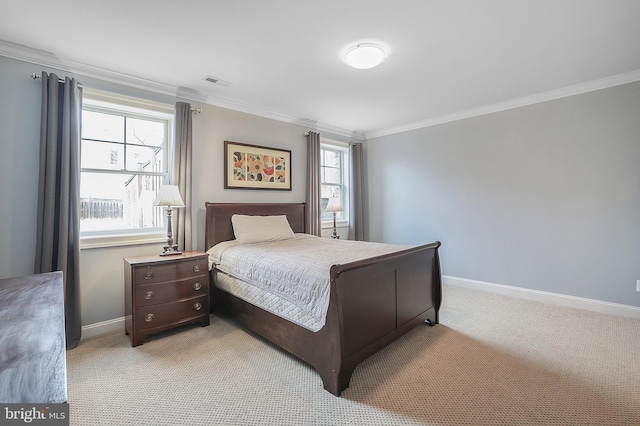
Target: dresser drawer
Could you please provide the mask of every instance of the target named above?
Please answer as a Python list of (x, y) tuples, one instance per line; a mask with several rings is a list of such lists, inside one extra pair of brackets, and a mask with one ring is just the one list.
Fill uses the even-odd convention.
[(201, 316), (209, 315), (208, 296), (198, 297), (165, 304), (149, 306), (137, 309), (134, 316), (140, 330), (164, 326)]
[(141, 285), (135, 286), (135, 303), (136, 307), (150, 306), (168, 302), (172, 302), (188, 298), (196, 297), (207, 294), (208, 277), (205, 275), (189, 279), (173, 282), (164, 282), (156, 284)]
[(146, 265), (137, 266), (134, 271), (134, 282), (138, 285), (142, 285), (162, 282), (193, 277), (204, 275), (206, 279), (207, 269), (207, 265), (206, 258), (197, 258), (186, 261)]

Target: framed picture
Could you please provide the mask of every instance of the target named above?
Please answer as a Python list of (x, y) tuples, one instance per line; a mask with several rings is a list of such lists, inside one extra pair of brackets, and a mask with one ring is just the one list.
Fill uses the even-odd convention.
[(225, 169), (224, 188), (229, 189), (258, 189), (281, 190), (291, 190), (291, 151), (234, 142), (224, 141), (224, 147), (225, 151), (224, 156)]

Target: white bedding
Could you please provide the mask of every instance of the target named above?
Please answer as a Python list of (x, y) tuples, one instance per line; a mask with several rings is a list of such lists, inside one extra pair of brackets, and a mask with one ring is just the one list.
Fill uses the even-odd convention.
[(214, 281), (216, 285), (244, 300), (295, 323), (312, 331), (319, 331), (324, 325), (329, 301), (330, 281), (329, 268), (335, 264), (343, 264), (406, 249), (407, 246), (322, 238), (306, 234), (296, 234), (294, 239), (254, 244), (241, 244), (235, 241), (228, 241), (220, 243), (208, 250), (210, 269), (214, 269)]

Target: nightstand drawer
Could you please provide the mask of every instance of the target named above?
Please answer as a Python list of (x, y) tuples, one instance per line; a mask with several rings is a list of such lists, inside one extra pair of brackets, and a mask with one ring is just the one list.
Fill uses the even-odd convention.
[(135, 286), (135, 300), (136, 308), (170, 302), (188, 298), (197, 297), (207, 293), (208, 277), (205, 275), (189, 279), (173, 282), (166, 282), (155, 284), (141, 285)]
[(179, 255), (163, 256), (153, 255), (124, 258), (125, 300), (125, 333), (130, 335), (132, 346), (141, 345), (148, 336), (183, 325), (200, 323), (204, 326), (210, 325), (208, 258), (206, 253), (195, 251), (186, 251)]
[(191, 277), (202, 276), (206, 278), (207, 270), (206, 258), (199, 258), (181, 262), (174, 262), (163, 264), (156, 264), (144, 266), (139, 266), (135, 268), (135, 284), (142, 285), (169, 281)]
[(135, 316), (135, 320), (140, 330), (159, 327), (162, 327), (204, 315), (209, 315), (208, 296), (198, 297), (165, 304), (150, 306), (136, 309)]

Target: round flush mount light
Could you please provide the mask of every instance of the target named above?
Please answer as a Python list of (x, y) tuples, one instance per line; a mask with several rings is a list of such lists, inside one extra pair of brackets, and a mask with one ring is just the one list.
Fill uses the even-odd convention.
[(344, 62), (351, 67), (359, 69), (369, 69), (378, 65), (386, 60), (386, 52), (378, 45), (370, 43), (364, 43), (362, 44), (358, 44), (348, 49), (344, 56)]

